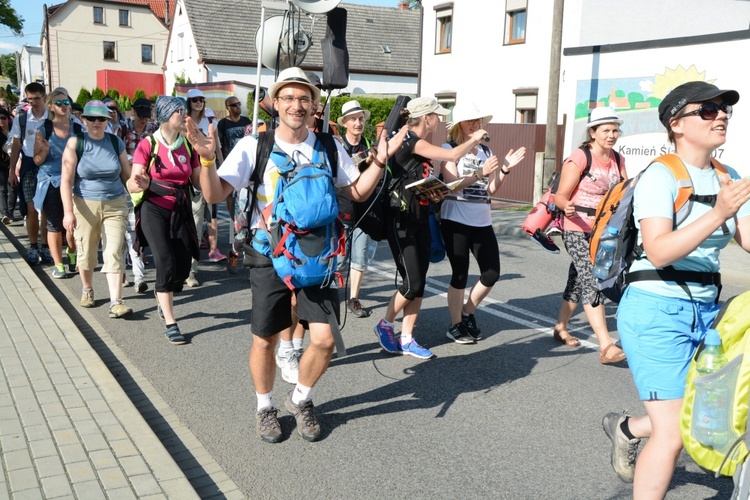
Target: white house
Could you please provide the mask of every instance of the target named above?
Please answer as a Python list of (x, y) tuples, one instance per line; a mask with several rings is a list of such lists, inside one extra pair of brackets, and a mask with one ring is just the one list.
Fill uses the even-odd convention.
[[(633, 172), (640, 170), (652, 157), (668, 150), (664, 128), (658, 122), (656, 108), (668, 91), (687, 80), (706, 80), (724, 88), (736, 89), (749, 100), (750, 95), (742, 57), (750, 48), (750, 3), (731, 0), (714, 0), (708, 3), (700, 0), (565, 0), (558, 101), (558, 123), (566, 122), (565, 151), (569, 151), (582, 139), (589, 108), (599, 105), (611, 105), (625, 120), (619, 146)], [(424, 18), (421, 77), (421, 95), (435, 95), (448, 106), (455, 100), (470, 99), (493, 116), (493, 123), (546, 123), (553, 20), (553, 1), (503, 0), (488, 2), (481, 0), (423, 0)], [(747, 169), (741, 145), (750, 132), (750, 106), (745, 114), (741, 100), (733, 117), (727, 143), (717, 154), (730, 165)]]
[(20, 51), (18, 69), (18, 87), (22, 92), (27, 84), (37, 81), (44, 83), (44, 68), (42, 56), (42, 47), (33, 47), (25, 44)]
[[(256, 34), (261, 22), (261, 2), (257, 0), (229, 3), (218, 0), (177, 0), (173, 23), (170, 29), (164, 72), (167, 93), (171, 92), (177, 80), (199, 83), (234, 81), (252, 84), (256, 83)], [(348, 13), (346, 40), (350, 60), (349, 67), (350, 78), (348, 87), (337, 92), (380, 94), (416, 94), (419, 63), (419, 12), (399, 9), (345, 4), (341, 3)], [(301, 66), (320, 75), (323, 65), (320, 41), (326, 34), (326, 16), (319, 16), (313, 21), (308, 15), (301, 15), (301, 29), (312, 33), (312, 44)], [(274, 81), (273, 71), (263, 67), (261, 85), (266, 87)], [(283, 11), (266, 9), (266, 18), (282, 15)]]

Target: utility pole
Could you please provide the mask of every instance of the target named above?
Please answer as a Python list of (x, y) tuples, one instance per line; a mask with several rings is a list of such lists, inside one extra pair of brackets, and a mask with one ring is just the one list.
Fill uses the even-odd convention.
[(541, 197), (547, 181), (557, 169), (558, 160), (556, 157), (559, 90), (562, 37), (564, 0), (554, 0), (551, 36), (551, 42), (548, 91), (546, 131), (545, 138), (545, 148), (543, 165), (542, 182), (535, 182), (534, 199), (535, 203)]

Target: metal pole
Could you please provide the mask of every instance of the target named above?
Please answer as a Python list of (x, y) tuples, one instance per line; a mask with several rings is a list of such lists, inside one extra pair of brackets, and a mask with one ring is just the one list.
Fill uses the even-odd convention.
[(539, 187), (535, 186), (534, 202), (541, 198), (544, 184), (553, 174), (557, 169), (558, 162), (556, 157), (558, 109), (560, 70), (562, 37), (564, 0), (554, 0), (553, 11), (549, 74), (546, 129), (545, 140), (545, 148), (543, 170), (543, 182)]

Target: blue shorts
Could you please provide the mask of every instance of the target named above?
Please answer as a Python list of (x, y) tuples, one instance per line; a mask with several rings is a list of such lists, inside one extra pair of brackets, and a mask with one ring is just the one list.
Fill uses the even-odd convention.
[[(629, 285), (626, 290), (617, 310), (617, 323), (620, 339), (641, 400), (664, 400), (679, 399), (684, 396), (687, 374), (692, 357), (720, 309), (720, 305), (675, 298), (666, 298)], [(691, 331), (695, 311), (696, 317), (696, 331)]]

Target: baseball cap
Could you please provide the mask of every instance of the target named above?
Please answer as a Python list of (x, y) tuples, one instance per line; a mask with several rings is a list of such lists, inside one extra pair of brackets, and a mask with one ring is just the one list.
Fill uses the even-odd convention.
[(140, 98), (132, 103), (132, 108), (135, 112), (138, 117), (143, 118), (147, 118), (151, 117), (151, 101), (145, 98)]
[(659, 120), (664, 126), (668, 128), (670, 120), (676, 116), (687, 104), (707, 101), (718, 97), (722, 97), (723, 101), (728, 104), (733, 105), (738, 102), (740, 97), (738, 92), (734, 90), (722, 90), (714, 85), (704, 81), (691, 81), (683, 84), (675, 88), (665, 96), (658, 108), (659, 115)]

